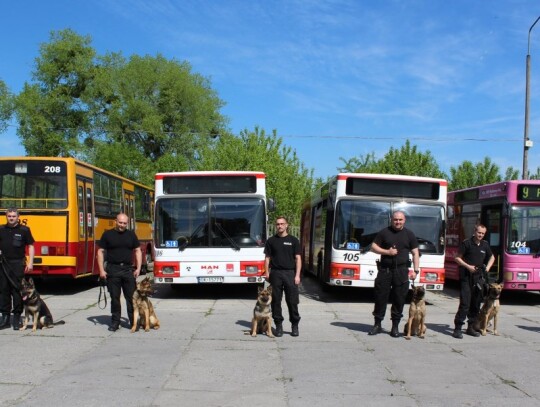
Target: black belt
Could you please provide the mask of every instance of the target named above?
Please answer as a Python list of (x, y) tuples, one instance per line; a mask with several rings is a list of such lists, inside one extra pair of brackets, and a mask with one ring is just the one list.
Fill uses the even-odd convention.
[(120, 266), (130, 266), (131, 268), (132, 264), (132, 263), (123, 262), (121, 263), (108, 262), (108, 264), (110, 264)]
[(7, 258), (6, 260), (9, 262), (21, 262), (25, 261), (25, 258), (17, 259), (11, 259)]

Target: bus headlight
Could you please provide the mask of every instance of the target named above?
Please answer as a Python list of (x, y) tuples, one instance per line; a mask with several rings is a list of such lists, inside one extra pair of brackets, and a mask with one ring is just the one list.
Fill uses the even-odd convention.
[(174, 274), (175, 272), (174, 268), (169, 266), (166, 266), (162, 268), (161, 273), (164, 274)]
[(245, 271), (246, 274), (258, 274), (259, 271), (258, 266), (253, 266), (254, 265), (250, 266), (246, 266)]
[(354, 270), (355, 269), (345, 268), (341, 270), (341, 273), (343, 277), (350, 278), (354, 277)]
[(525, 281), (529, 280), (529, 273), (525, 272), (520, 272), (516, 273), (516, 279), (519, 281)]
[(425, 281), (437, 281), (438, 276), (437, 273), (428, 273), (430, 272), (426, 273), (425, 272), (424, 277)]

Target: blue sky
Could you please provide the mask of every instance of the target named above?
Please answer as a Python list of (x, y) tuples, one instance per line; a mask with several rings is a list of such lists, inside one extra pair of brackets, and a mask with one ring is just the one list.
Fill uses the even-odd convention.
[[(230, 118), (230, 128), (235, 133), (258, 126), (270, 133), (275, 128), (286, 144), (295, 149), (300, 159), (320, 177), (333, 175), (343, 163), (339, 157), (348, 159), (373, 153), (380, 159), (392, 146), (399, 148), (408, 139), (422, 151), (429, 150), (444, 172), (466, 160), (477, 162), (488, 156), (504, 170), (509, 166), (522, 169), (525, 99), (525, 69), (528, 29), (540, 14), (539, 0), (448, 1), (428, 0), (389, 1), (303, 0), (276, 1), (100, 0), (26, 0), (1, 3), (0, 77), (15, 94), (28, 81), (41, 43), (48, 42), (50, 31), (68, 28), (92, 38), (92, 46), (101, 54), (121, 51), (125, 56), (162, 54), (166, 57), (191, 62), (194, 71), (210, 79), (213, 87), (227, 104), (221, 112)], [(529, 151), (529, 168), (533, 173), (540, 164), (540, 21), (531, 33), (531, 87), (529, 136), (536, 144)], [(0, 136), (1, 155), (25, 155), (13, 125)]]

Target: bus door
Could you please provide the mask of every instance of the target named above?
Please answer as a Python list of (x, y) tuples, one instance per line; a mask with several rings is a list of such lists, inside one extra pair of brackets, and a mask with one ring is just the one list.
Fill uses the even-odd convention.
[(492, 252), (495, 257), (495, 262), (489, 273), (489, 278), (491, 282), (499, 281), (502, 276), (498, 273), (503, 269), (502, 263), (503, 257), (501, 254), (503, 253), (504, 237), (504, 228), (502, 214), (502, 204), (496, 204), (498, 205), (482, 206), (481, 221), (487, 228), (487, 231), (485, 239), (489, 242)]
[(95, 261), (94, 222), (93, 191), (93, 185), (90, 180), (82, 178), (77, 178), (77, 184), (78, 232), (79, 238), (77, 254), (77, 261), (76, 274), (79, 275), (92, 272), (94, 267)]
[(124, 191), (124, 213), (128, 216), (129, 220), (129, 223), (128, 228), (131, 230), (135, 231), (135, 221), (134, 198), (134, 194), (130, 191)]

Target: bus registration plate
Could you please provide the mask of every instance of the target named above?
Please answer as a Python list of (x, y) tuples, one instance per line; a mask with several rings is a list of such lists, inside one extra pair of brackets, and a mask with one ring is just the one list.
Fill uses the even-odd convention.
[(210, 277), (198, 277), (198, 283), (223, 283), (224, 280), (223, 277), (219, 276), (212, 276)]

